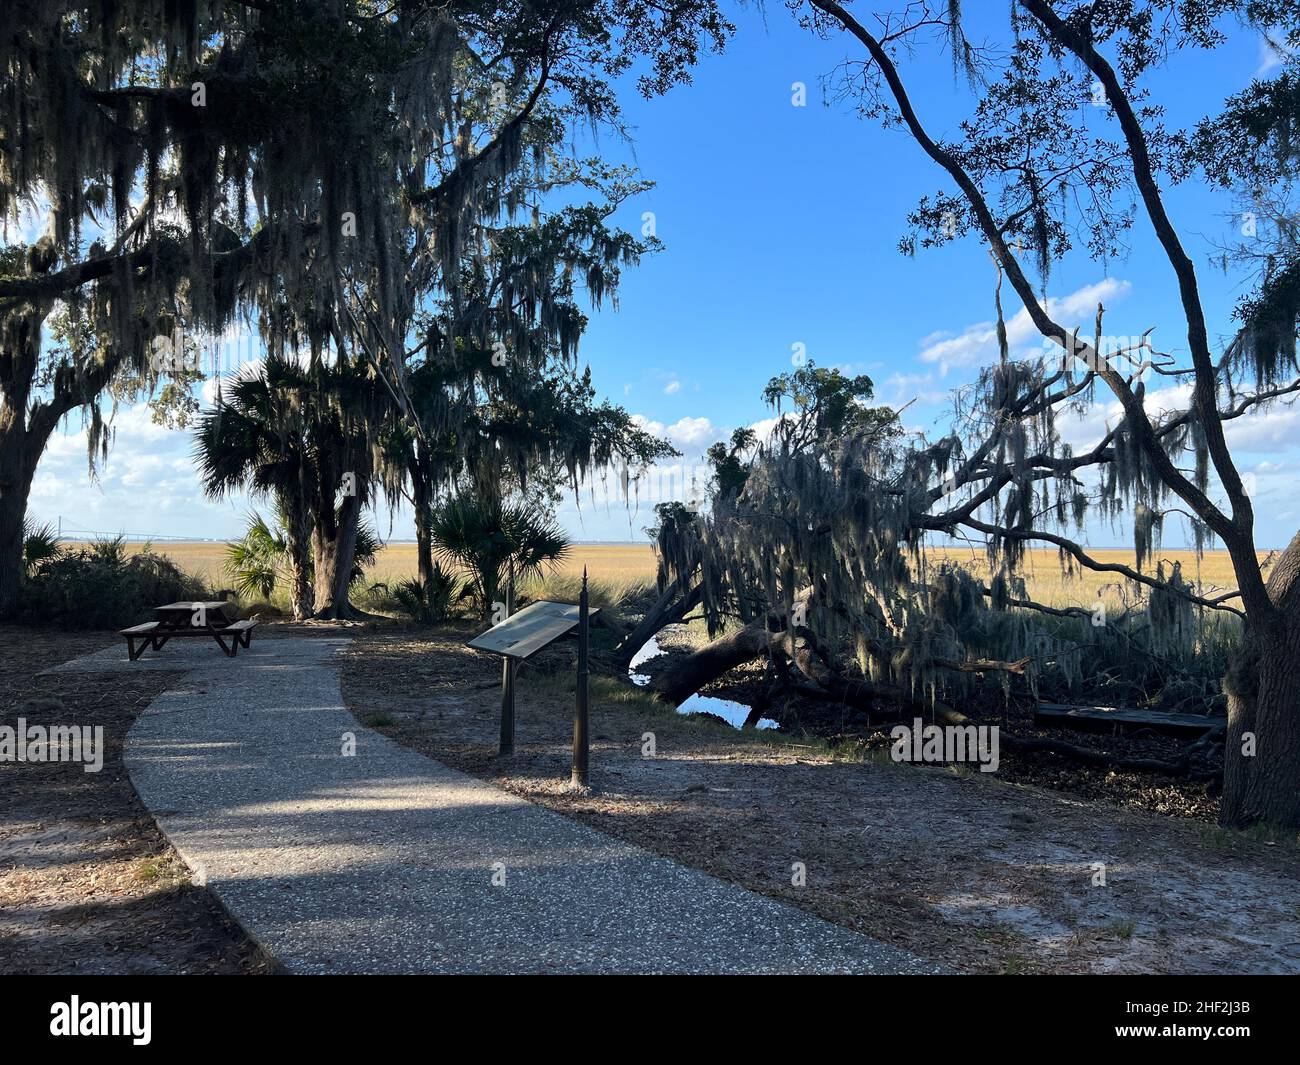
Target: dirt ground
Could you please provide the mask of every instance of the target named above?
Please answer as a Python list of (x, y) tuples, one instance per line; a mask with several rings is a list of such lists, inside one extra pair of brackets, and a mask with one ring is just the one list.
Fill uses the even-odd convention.
[(121, 637), (104, 633), (72, 634), (0, 627), (0, 725), (13, 726), (20, 715), (30, 725), (102, 725), (106, 750), (102, 771), (87, 774), (79, 763), (0, 763), (0, 974), (173, 974), (264, 973), (276, 969), (205, 889), (189, 882), (187, 871), (138, 800), (122, 765), (122, 742), (135, 717), (177, 675), (157, 672), (39, 676), (40, 671), (109, 645)]
[[(1148, 972), (1300, 973), (1300, 848), (1223, 831), (1195, 819), (1206, 811), (1168, 803), (1169, 817), (1042, 787), (1043, 781), (894, 765), (870, 749), (740, 730), (676, 714), (628, 686), (597, 676), (592, 680), (593, 788), (584, 795), (568, 791), (574, 651), (571, 643), (548, 650), (522, 669), (519, 682), (518, 755), (507, 767), (496, 760), (500, 673), (497, 661), (464, 648), (469, 629), (415, 630), (346, 626), (355, 641), (344, 655), (344, 694), (359, 719), (412, 747), (613, 835), (962, 970), (1001, 973)], [(190, 883), (178, 859), (140, 805), (121, 765), (121, 743), (135, 715), (175, 677), (166, 673), (37, 676), (40, 670), (104, 646), (113, 636), (0, 629), (0, 723), (103, 724), (108, 748), (103, 772), (90, 775), (74, 764), (0, 764), (0, 973), (261, 973), (276, 969), (226, 916), (207, 891)], [(302, 626), (301, 632), (335, 631), (335, 626)]]
[[(345, 656), (344, 693), (359, 720), (456, 768), (493, 780), (513, 792), (623, 839), (964, 971), (1003, 973), (1300, 973), (1300, 848), (1227, 832), (1185, 816), (1163, 816), (977, 773), (897, 765), (863, 751), (848, 760), (818, 741), (804, 742), (683, 717), (616, 681), (592, 677), (592, 792), (578, 795), (568, 790), (574, 652), (570, 643), (548, 650), (520, 670), (516, 757), (505, 767), (494, 757), (498, 726), (500, 666), (462, 645), (471, 632), (361, 631)], [(795, 886), (799, 863), (806, 871), (806, 886)]]

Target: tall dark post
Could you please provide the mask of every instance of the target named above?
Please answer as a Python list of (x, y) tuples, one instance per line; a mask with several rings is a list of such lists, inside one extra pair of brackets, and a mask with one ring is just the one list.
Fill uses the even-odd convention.
[(588, 785), (589, 769), (588, 670), (589, 603), (586, 566), (584, 571), (579, 603), (577, 681), (573, 741), (573, 757), (571, 787), (584, 788)]
[[(515, 711), (514, 684), (517, 664), (510, 656), (503, 656), (503, 667), (499, 756), (508, 757), (514, 755), (515, 725)], [(513, 576), (507, 581), (505, 603), (506, 618), (512, 615), (514, 598)]]

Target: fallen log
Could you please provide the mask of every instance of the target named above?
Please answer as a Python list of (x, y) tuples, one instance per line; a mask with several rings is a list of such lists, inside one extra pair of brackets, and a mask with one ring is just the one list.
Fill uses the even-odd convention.
[[(827, 664), (810, 633), (797, 645), (795, 631), (784, 627), (783, 616), (769, 615), (716, 639), (653, 676), (649, 687), (659, 699), (676, 706), (730, 670), (763, 654), (773, 662), (794, 668), (793, 693), (809, 697), (839, 703), (870, 713), (879, 711), (881, 702), (899, 708), (901, 717), (911, 713), (937, 724), (965, 726), (977, 723), (940, 700), (932, 699), (898, 685), (844, 676)], [(1003, 731), (999, 740), (1006, 749), (1026, 753), (1051, 753), (1085, 765), (1203, 780), (1220, 775), (1222, 770), (1193, 768), (1193, 758), (1205, 754), (1224, 730), (1220, 725), (1187, 747), (1175, 761), (1119, 756), (1055, 739), (1011, 736)], [(966, 672), (1004, 671), (1019, 675), (1030, 661), (1007, 662), (974, 659), (964, 663), (935, 660), (935, 666)]]
[(677, 706), (708, 684), (733, 668), (764, 654), (781, 653), (789, 633), (768, 631), (765, 619), (750, 624), (730, 634), (722, 636), (682, 659), (671, 664), (652, 678), (650, 686), (658, 698)]
[(615, 659), (625, 670), (642, 646), (666, 627), (681, 622), (692, 609), (700, 604), (702, 597), (702, 588), (698, 583), (683, 593), (681, 580), (674, 580), (665, 589), (656, 602), (637, 625), (621, 639), (614, 653)]

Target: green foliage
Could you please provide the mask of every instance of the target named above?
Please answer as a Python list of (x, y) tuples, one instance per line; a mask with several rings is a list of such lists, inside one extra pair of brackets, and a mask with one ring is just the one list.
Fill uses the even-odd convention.
[(773, 430), (773, 445), (793, 451), (805, 450), (815, 445), (826, 446), (842, 436), (868, 434), (879, 440), (898, 435), (897, 413), (888, 407), (872, 407), (867, 403), (874, 395), (873, 381), (866, 375), (846, 376), (836, 368), (821, 368), (811, 361), (794, 371), (772, 378), (763, 391), (763, 400), (782, 415)]
[[(227, 544), (223, 570), (230, 579), (241, 598), (270, 599), (278, 583), (288, 574), (290, 559), (290, 545), (282, 522), (278, 521), (273, 528), (258, 512), (250, 514), (244, 536)], [(362, 521), (358, 528), (349, 584), (354, 584), (363, 579), (366, 571), (374, 564), (383, 545), (371, 525)]]
[[(247, 369), (226, 382), (223, 401), (200, 417), (194, 438), (194, 456), (206, 494), (217, 498), (243, 488), (274, 502), (277, 514), (276, 528), (233, 547), (236, 581), (246, 578), (245, 591), (274, 586), (275, 580), (296, 572), (311, 575), (312, 534), (322, 541), (337, 542), (344, 533), (343, 509), (335, 504), (346, 473), (354, 475), (352, 488), (363, 503), (371, 497), (372, 485), (365, 471), (370, 461), (370, 439), (384, 428), (384, 412), (377, 399), (380, 388), (373, 367), (367, 364), (305, 364), (272, 356), (259, 366)], [(349, 583), (354, 584), (374, 561), (381, 544), (371, 526), (359, 525)]]
[(223, 569), (233, 582), (235, 590), (241, 598), (270, 598), (276, 585), (288, 547), (282, 533), (272, 529), (261, 515), (255, 512), (250, 517), (245, 533), (239, 540), (228, 543)]
[(25, 572), (29, 578), (44, 564), (59, 557), (62, 553), (61, 538), (57, 533), (53, 525), (49, 523), (36, 527), (29, 520), (24, 527), (23, 559)]
[(501, 599), (507, 581), (513, 579), (517, 586), (524, 581), (539, 578), (567, 555), (572, 544), (549, 515), (530, 504), (481, 499), (466, 492), (446, 502), (432, 513), (431, 532), (434, 548), (445, 561), (464, 568), (472, 574), (471, 585), (485, 617), (489, 615), (492, 603)]
[(349, 584), (354, 585), (363, 579), (367, 570), (376, 562), (379, 552), (384, 545), (373, 528), (369, 523), (363, 521), (358, 525), (353, 556), (353, 562), (349, 577)]
[(20, 594), (19, 617), (29, 623), (73, 629), (96, 629), (124, 627), (146, 619), (153, 608), (164, 603), (207, 597), (208, 591), (200, 580), (185, 573), (170, 560), (147, 549), (128, 556), (122, 538), (102, 541), (46, 560), (25, 583)]
[(392, 600), (399, 610), (412, 620), (424, 624), (437, 624), (448, 617), (455, 602), (462, 593), (461, 580), (452, 572), (435, 563), (430, 581), (423, 583), (415, 579), (404, 580), (393, 586), (391, 593)]
[(735, 496), (743, 489), (748, 471), (747, 456), (757, 444), (757, 437), (754, 431), (746, 426), (733, 430), (730, 446), (722, 442), (717, 442), (710, 446), (706, 454), (707, 459), (714, 468), (715, 487), (718, 494), (724, 496)]

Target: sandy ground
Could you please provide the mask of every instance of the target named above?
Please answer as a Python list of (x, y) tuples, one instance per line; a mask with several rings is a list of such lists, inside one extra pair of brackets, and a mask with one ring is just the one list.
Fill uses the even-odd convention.
[[(499, 663), (462, 647), (469, 632), (362, 632), (345, 657), (344, 696), (361, 721), (452, 766), (491, 779), (510, 790), (621, 838), (964, 971), (1016, 973), (1300, 973), (1300, 850), (1290, 844), (1268, 844), (1196, 822), (1103, 805), (990, 776), (833, 758), (825, 747), (684, 718), (611, 681), (597, 678), (593, 688), (593, 790), (585, 796), (568, 791), (573, 645), (551, 649), (523, 668), (519, 683), (517, 757), (506, 767), (494, 758), (499, 712)], [(806, 885), (796, 886), (798, 863), (806, 870)], [(652, 736), (655, 756), (642, 756)]]
[(107, 751), (102, 771), (87, 774), (78, 763), (0, 763), (0, 974), (124, 974), (255, 973), (274, 969), (204, 888), (190, 884), (187, 871), (138, 800), (121, 763), (122, 740), (135, 717), (177, 674), (158, 672), (37, 676), (40, 671), (121, 640), (109, 633), (66, 634), (0, 627), (0, 725), (13, 726), (20, 715), (31, 725), (102, 725)]

